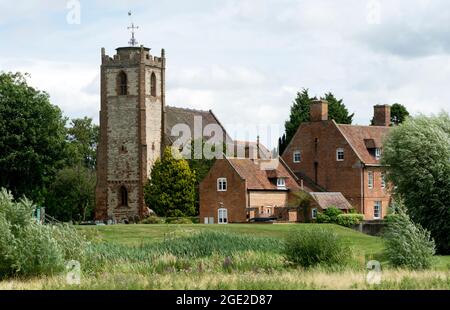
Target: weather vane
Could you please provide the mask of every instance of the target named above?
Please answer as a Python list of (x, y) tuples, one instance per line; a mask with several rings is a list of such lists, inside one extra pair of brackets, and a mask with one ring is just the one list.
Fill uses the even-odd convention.
[(128, 16), (130, 16), (131, 24), (131, 26), (127, 27), (129, 31), (131, 28), (131, 32), (132, 36), (129, 42), (128, 42), (130, 46), (136, 46), (138, 43), (136, 39), (135, 38), (135, 30), (139, 29), (139, 27), (134, 25), (134, 24), (132, 20), (132, 13), (131, 11), (128, 12)]

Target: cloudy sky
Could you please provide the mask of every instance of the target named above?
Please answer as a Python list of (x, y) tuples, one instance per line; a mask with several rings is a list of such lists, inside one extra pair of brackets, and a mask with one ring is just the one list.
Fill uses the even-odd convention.
[[(279, 131), (289, 114), (290, 106), (298, 90), (309, 88), (312, 95), (321, 95), (329, 91), (343, 99), (350, 111), (355, 113), (355, 123), (368, 124), (372, 115), (372, 105), (379, 104), (402, 103), (413, 113), (437, 113), (442, 110), (450, 110), (450, 28), (450, 8), (447, 0), (323, 0), (319, 1), (285, 0), (171, 0), (158, 1), (80, 0), (22, 0), (10, 1), (0, 0), (0, 71), (20, 71), (31, 73), (31, 84), (49, 93), (52, 101), (69, 117), (89, 116), (98, 121), (100, 48), (104, 46), (110, 56), (116, 47), (126, 46), (130, 35), (126, 28), (129, 23), (128, 10), (134, 11), (134, 21), (140, 28), (136, 35), (139, 43), (151, 48), (154, 55), (159, 55), (161, 48), (166, 48), (167, 64), (167, 105), (200, 109), (212, 109), (235, 137), (234, 127), (258, 128), (264, 140), (275, 141)], [(255, 134), (251, 131), (238, 130), (237, 138), (254, 139)], [(81, 9), (78, 23), (76, 12), (77, 2)], [(269, 125), (272, 129), (271, 139), (266, 131)]]

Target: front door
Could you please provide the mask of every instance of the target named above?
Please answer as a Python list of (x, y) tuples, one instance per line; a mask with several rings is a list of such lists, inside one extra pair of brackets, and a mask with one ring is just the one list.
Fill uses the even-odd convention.
[(227, 209), (223, 208), (219, 209), (218, 210), (218, 224), (227, 224), (228, 222), (228, 218)]

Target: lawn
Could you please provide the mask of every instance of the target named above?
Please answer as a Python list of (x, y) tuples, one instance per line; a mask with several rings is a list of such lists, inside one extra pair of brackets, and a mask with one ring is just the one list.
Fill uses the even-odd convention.
[[(115, 242), (126, 245), (135, 246), (144, 243), (161, 241), (174, 234), (179, 235), (184, 232), (205, 230), (224, 231), (261, 237), (274, 237), (282, 239), (292, 232), (308, 229), (315, 224), (239, 224), (217, 225), (204, 225), (200, 224), (186, 225), (157, 224), (153, 225), (126, 225), (104, 226), (89, 226), (79, 227), (84, 231), (88, 231), (93, 229), (99, 232), (102, 239), (108, 242)], [(341, 236), (347, 243), (356, 247), (362, 250), (367, 254), (374, 254), (382, 252), (383, 246), (380, 238), (369, 236), (344, 227), (324, 223), (323, 227), (329, 227)]]
[[(81, 226), (77, 228), (92, 241), (93, 249), (92, 259), (82, 264), (81, 285), (68, 285), (64, 274), (30, 279), (14, 279), (0, 282), (0, 289), (199, 289), (450, 289), (450, 257), (437, 257), (435, 266), (429, 271), (410, 271), (389, 268), (383, 257), (383, 241), (379, 238), (362, 234), (353, 230), (334, 225), (322, 225), (339, 235), (343, 242), (351, 247), (350, 256), (355, 255), (354, 263), (344, 266), (317, 266), (309, 269), (299, 268), (288, 263), (283, 254), (283, 250), (285, 237), (297, 231), (311, 230), (314, 224), (281, 224), (177, 225), (151, 225)], [(382, 262), (382, 282), (378, 285), (369, 284), (366, 280), (367, 274), (366, 263), (373, 258)]]

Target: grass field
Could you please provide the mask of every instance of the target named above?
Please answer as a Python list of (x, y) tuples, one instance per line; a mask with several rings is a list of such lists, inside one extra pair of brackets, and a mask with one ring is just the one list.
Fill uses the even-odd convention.
[[(319, 266), (311, 269), (303, 269), (288, 265), (282, 253), (284, 238), (293, 232), (311, 229), (311, 224), (284, 224), (268, 225), (264, 224), (214, 225), (152, 225), (83, 226), (78, 229), (89, 237), (95, 245), (95, 259), (82, 268), (83, 272), (80, 285), (67, 285), (65, 275), (31, 279), (17, 279), (0, 282), (0, 289), (249, 289), (450, 289), (450, 257), (436, 257), (436, 262), (431, 271), (413, 271), (390, 269), (383, 257), (383, 243), (380, 238), (365, 235), (343, 227), (332, 225), (324, 225), (339, 235), (346, 244), (350, 246), (357, 258), (356, 263), (350, 266), (328, 268)], [(382, 282), (378, 285), (371, 285), (366, 282), (367, 271), (365, 267), (368, 260), (377, 259), (382, 263)], [(203, 240), (198, 232), (209, 232), (210, 239)], [(227, 258), (232, 263), (225, 267)]]

